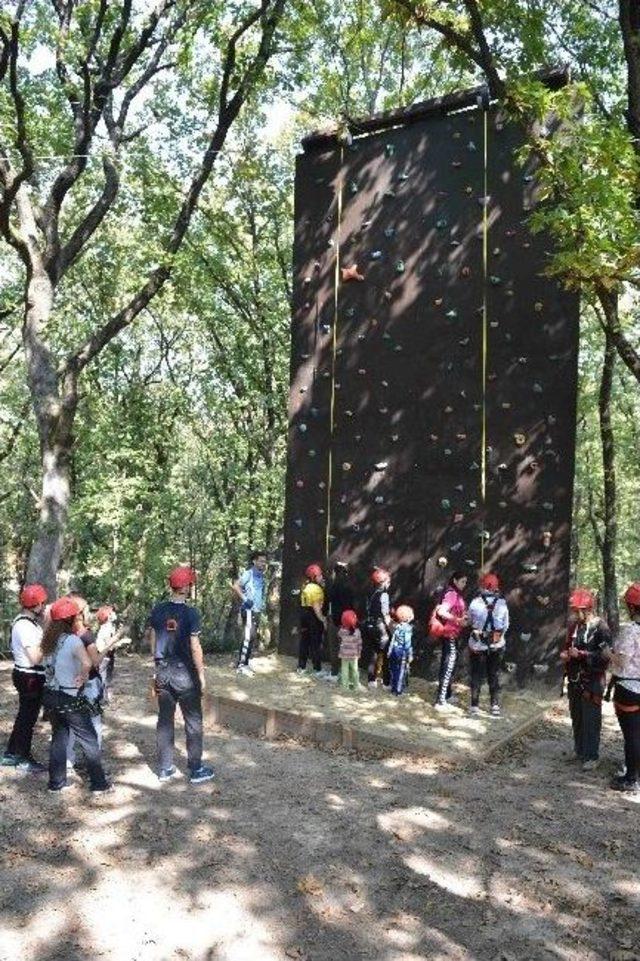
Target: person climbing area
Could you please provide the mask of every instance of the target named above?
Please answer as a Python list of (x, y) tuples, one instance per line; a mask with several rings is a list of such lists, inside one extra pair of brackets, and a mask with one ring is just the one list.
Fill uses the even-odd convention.
[(327, 589), (328, 615), (327, 620), (327, 644), (330, 662), (330, 671), (325, 674), (325, 679), (334, 682), (338, 680), (341, 670), (341, 656), (339, 652), (340, 643), (338, 636), (343, 611), (355, 609), (355, 592), (350, 581), (350, 574), (348, 565), (341, 561), (336, 561), (333, 567), (330, 582)]
[(215, 776), (212, 768), (202, 763), (203, 745), (203, 726), (202, 697), (206, 687), (203, 654), (200, 637), (201, 631), (201, 617), (197, 608), (188, 603), (196, 580), (196, 573), (189, 566), (178, 566), (169, 573), (170, 598), (155, 605), (150, 614), (148, 622), (148, 638), (155, 666), (154, 687), (158, 702), (157, 739), (158, 761), (158, 778), (160, 782), (169, 782), (178, 773), (174, 761), (175, 713), (178, 704), (184, 720), (189, 778), (193, 785), (211, 780)]
[(41, 649), (43, 630), (42, 622), (48, 593), (40, 584), (29, 584), (24, 587), (20, 594), (20, 612), (11, 625), (11, 649), (14, 665), (12, 675), (13, 684), (18, 694), (18, 710), (1, 764), (6, 767), (16, 767), (31, 773), (37, 773), (46, 770), (45, 766), (36, 760), (32, 754), (33, 733), (40, 711), (45, 680)]
[(390, 687), (392, 695), (401, 696), (408, 688), (409, 672), (413, 657), (412, 635), (413, 631), (414, 611), (409, 605), (401, 604), (395, 611), (394, 616), (396, 625), (388, 645), (387, 655), (390, 677)]
[(456, 703), (452, 687), (455, 669), (458, 657), (458, 645), (460, 638), (469, 623), (466, 605), (463, 594), (468, 580), (466, 573), (459, 571), (453, 571), (440, 603), (436, 605), (429, 626), (429, 635), (442, 643), (438, 689), (435, 704), (436, 710), (445, 710)]
[(52, 604), (49, 613), (49, 623), (44, 632), (41, 647), (46, 678), (43, 700), (51, 722), (52, 734), (49, 763), (49, 792), (57, 793), (67, 789), (67, 760), (69, 735), (73, 733), (85, 756), (92, 792), (101, 793), (110, 789), (101, 761), (98, 737), (91, 719), (100, 706), (82, 693), (92, 667), (91, 657), (79, 635), (84, 626), (80, 605), (72, 597), (62, 597)]
[(494, 572), (482, 574), (479, 581), (479, 591), (471, 602), (468, 613), (471, 630), (468, 643), (470, 654), (470, 675), (471, 703), (469, 712), (472, 716), (480, 714), (480, 695), (485, 676), (488, 682), (490, 697), (490, 712), (493, 717), (501, 717), (499, 672), (506, 641), (505, 636), (509, 626), (509, 613), (507, 604), (500, 592), (500, 580)]
[(323, 588), (324, 582), (324, 577), (322, 569), (318, 564), (312, 563), (305, 570), (305, 580), (300, 595), (300, 640), (297, 673), (302, 674), (306, 671), (308, 659), (311, 659), (314, 673), (317, 678), (323, 678), (324, 674), (322, 670), (322, 650), (323, 638), (327, 625), (327, 619), (323, 611), (325, 596)]
[(259, 634), (261, 618), (266, 606), (266, 580), (265, 573), (268, 561), (266, 551), (257, 550), (251, 553), (250, 560), (251, 566), (242, 573), (232, 586), (232, 590), (241, 602), (242, 637), (239, 649), (236, 667), (237, 673), (241, 675), (252, 676), (254, 672), (251, 666), (251, 657)]
[(390, 690), (390, 679), (388, 661), (386, 653), (392, 629), (392, 620), (390, 614), (390, 601), (389, 592), (391, 584), (391, 574), (385, 569), (376, 567), (371, 574), (372, 590), (366, 600), (366, 617), (363, 623), (363, 637), (367, 662), (368, 684), (370, 688), (375, 688), (380, 680), (386, 690)]
[(595, 598), (591, 590), (579, 586), (571, 592), (569, 599), (570, 617), (568, 622), (565, 647), (559, 656), (564, 664), (574, 741), (575, 757), (582, 762), (583, 771), (593, 770), (598, 764), (602, 717), (602, 708), (607, 660), (611, 641), (611, 634), (607, 623), (595, 613)]
[(356, 612), (351, 609), (347, 609), (342, 612), (337, 636), (339, 647), (339, 656), (341, 668), (340, 685), (347, 690), (352, 689), (357, 692), (360, 688), (360, 682), (358, 662), (362, 652), (362, 637), (358, 625), (358, 618)]
[(627, 588), (624, 598), (631, 622), (622, 625), (616, 634), (610, 659), (610, 666), (612, 671), (613, 701), (624, 742), (625, 771), (612, 780), (610, 787), (614, 790), (634, 795), (640, 794), (640, 582), (635, 582)]

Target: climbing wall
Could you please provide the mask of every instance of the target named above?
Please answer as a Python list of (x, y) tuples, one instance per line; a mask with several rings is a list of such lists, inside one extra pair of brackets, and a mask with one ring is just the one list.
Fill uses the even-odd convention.
[(548, 259), (547, 238), (530, 235), (526, 221), (535, 201), (533, 172), (514, 165), (518, 138), (496, 112), (477, 109), (422, 121), (358, 139), (349, 147), (333, 147), (302, 154), (297, 165), (289, 446), (287, 479), (280, 647), (287, 652), (296, 651), (300, 584), (305, 566), (315, 560), (328, 567), (336, 560), (348, 561), (363, 596), (374, 564), (388, 567), (394, 574), (392, 596), (416, 607), (419, 639), (434, 590), (454, 569), (469, 572), (471, 590), (480, 569), (496, 568), (504, 582), (515, 620), (509, 654), (523, 674), (550, 655), (562, 625), (567, 578), (574, 447), (578, 303), (542, 274)]

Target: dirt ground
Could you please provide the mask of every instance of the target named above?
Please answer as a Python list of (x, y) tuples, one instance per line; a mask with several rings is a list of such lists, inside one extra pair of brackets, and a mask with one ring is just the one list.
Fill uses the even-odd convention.
[[(606, 790), (607, 778), (621, 751), (613, 718), (606, 716), (602, 770), (586, 775), (568, 758), (569, 732), (562, 704), (532, 733), (489, 763), (440, 764), (392, 759), (373, 761), (287, 742), (267, 742), (223, 731), (207, 731), (205, 751), (217, 770), (217, 781), (194, 788), (184, 778), (161, 787), (154, 778), (154, 714), (146, 695), (147, 675), (137, 660), (122, 659), (117, 699), (108, 714), (105, 756), (117, 786), (113, 795), (93, 799), (78, 779), (73, 790), (59, 797), (46, 794), (46, 778), (3, 769), (0, 775), (0, 960), (5, 961), (170, 961), (357, 961), (470, 961), (629, 961), (640, 956), (639, 804)], [(5, 741), (15, 705), (7, 665), (0, 670), (0, 734)], [(41, 726), (36, 736), (36, 753), (46, 756), (46, 728)], [(179, 731), (179, 762), (184, 770), (183, 739)]]

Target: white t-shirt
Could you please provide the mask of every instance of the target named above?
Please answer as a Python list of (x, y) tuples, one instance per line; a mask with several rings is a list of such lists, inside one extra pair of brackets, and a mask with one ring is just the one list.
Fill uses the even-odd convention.
[(613, 675), (627, 679), (616, 682), (634, 694), (640, 694), (640, 623), (633, 622), (621, 625), (614, 641), (613, 649), (616, 654), (621, 655), (621, 666), (613, 670)]
[(32, 665), (26, 652), (30, 649), (36, 649), (40, 647), (43, 631), (41, 625), (27, 615), (21, 614), (13, 622), (11, 634), (11, 649), (15, 666), (21, 670), (32, 673), (41, 673), (42, 669), (40, 665)]
[(53, 654), (45, 658), (45, 663), (47, 678), (47, 686), (57, 689), (62, 689), (65, 693), (74, 694), (79, 690), (75, 682), (76, 677), (81, 673), (83, 663), (80, 656), (84, 649), (84, 645), (81, 639), (75, 634), (65, 634), (59, 638), (56, 649)]
[(487, 592), (477, 596), (471, 601), (468, 612), (471, 623), (472, 631), (469, 638), (469, 648), (475, 652), (487, 651), (487, 645), (480, 640), (475, 632), (481, 632), (484, 628), (489, 611), (487, 602), (491, 603), (495, 602), (493, 608), (493, 631), (503, 633), (499, 641), (492, 644), (492, 650), (502, 650), (505, 646), (505, 634), (509, 626), (509, 613), (507, 603), (502, 597)]

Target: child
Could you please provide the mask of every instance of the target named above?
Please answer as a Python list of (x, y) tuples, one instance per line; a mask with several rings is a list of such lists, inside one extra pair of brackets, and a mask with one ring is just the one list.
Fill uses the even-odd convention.
[(340, 620), (340, 627), (338, 632), (339, 648), (339, 656), (341, 664), (341, 670), (340, 683), (343, 688), (359, 690), (360, 684), (358, 665), (358, 660), (362, 651), (362, 639), (358, 624), (357, 614), (352, 609), (347, 609), (342, 612)]
[(394, 630), (387, 652), (390, 673), (391, 693), (399, 697), (408, 688), (408, 680), (409, 666), (413, 659), (412, 637), (414, 614), (413, 609), (407, 605), (400, 605), (395, 612), (395, 619), (398, 623)]

